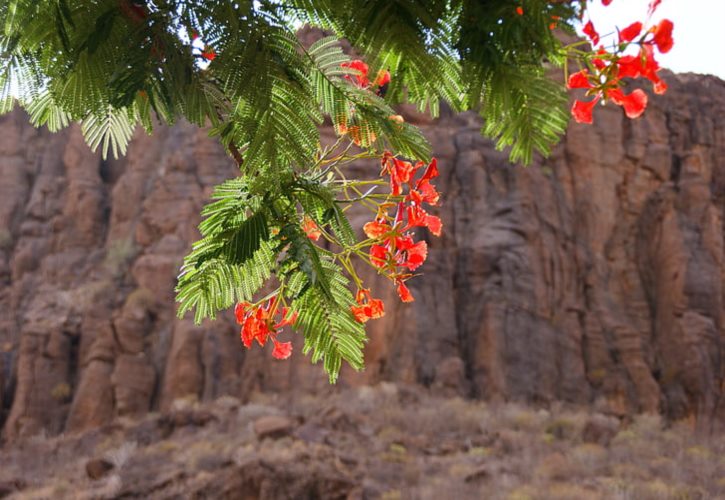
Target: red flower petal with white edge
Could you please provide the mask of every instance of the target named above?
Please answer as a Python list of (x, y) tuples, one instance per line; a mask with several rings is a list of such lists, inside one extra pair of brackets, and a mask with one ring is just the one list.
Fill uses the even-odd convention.
[(425, 241), (419, 241), (414, 245), (406, 251), (406, 261), (402, 265), (406, 267), (411, 271), (416, 269), (422, 265), (425, 261), (427, 257), (427, 245)]
[(664, 19), (655, 27), (654, 36), (654, 42), (661, 53), (666, 53), (670, 51), (674, 44), (672, 36), (673, 26), (672, 20)]
[(593, 87), (589, 80), (589, 74), (588, 70), (584, 69), (570, 75), (566, 86), (570, 89), (584, 88), (587, 89)]
[(605, 6), (607, 6), (613, 1), (611, 0), (602, 0), (602, 4)]
[(426, 179), (418, 184), (418, 188), (422, 197), (422, 200), (431, 205), (437, 205), (439, 200), (440, 196), (434, 186)]
[(397, 292), (402, 302), (406, 302), (407, 303), (412, 302), (415, 300), (410, 291), (404, 283), (400, 282), (397, 286)]
[(641, 33), (642, 27), (642, 22), (635, 22), (630, 25), (619, 32), (619, 37), (620, 43), (625, 42), (630, 42)]
[(273, 339), (274, 345), (275, 346), (273, 350), (272, 355), (274, 358), (282, 360), (290, 357), (292, 352), (292, 346), (291, 342), (279, 342)]
[(648, 10), (648, 14), (651, 15), (653, 14), (660, 4), (662, 0), (652, 0), (649, 5)]
[(430, 231), (434, 235), (438, 237), (441, 235), (442, 229), (442, 223), (439, 217), (431, 215), (427, 215), (426, 218), (425, 225)]
[(636, 89), (626, 96), (620, 89), (615, 89), (609, 93), (609, 96), (614, 103), (620, 105), (624, 108), (626, 116), (632, 119), (637, 118), (642, 115), (647, 105), (647, 96), (645, 92), (640, 89)]
[(593, 123), (593, 110), (594, 106), (598, 100), (598, 98), (590, 102), (580, 101), (575, 101), (572, 107), (571, 112), (576, 122), (580, 123), (589, 124)]

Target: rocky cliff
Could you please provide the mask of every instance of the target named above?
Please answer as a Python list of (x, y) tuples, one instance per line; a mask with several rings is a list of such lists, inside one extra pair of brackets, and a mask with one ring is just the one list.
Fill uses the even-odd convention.
[[(388, 315), (370, 326), (366, 372), (343, 371), (340, 387), (388, 381), (426, 385), (436, 392), (496, 400), (515, 400), (545, 404), (559, 399), (616, 415), (659, 411), (674, 419), (695, 416), (704, 423), (725, 419), (724, 243), (725, 177), (725, 83), (713, 77), (669, 76), (670, 92), (653, 98), (644, 118), (629, 122), (617, 107), (599, 107), (594, 126), (573, 125), (553, 156), (528, 168), (514, 166), (481, 135), (475, 115), (447, 115), (434, 122), (412, 115), (432, 141), (442, 174), (444, 237), (430, 239), (430, 257), (412, 288), (418, 300), (410, 305), (399, 304), (390, 286), (379, 282), (376, 293), (387, 299)], [(231, 161), (206, 133), (186, 124), (158, 129), (152, 137), (139, 133), (125, 158), (104, 162), (86, 147), (76, 127), (57, 134), (31, 127), (21, 112), (0, 117), (0, 376), (0, 421), (4, 439), (89, 429), (126, 416), (167, 409), (179, 398), (208, 400), (227, 394), (244, 400), (255, 392), (286, 391), (323, 393), (331, 390), (322, 371), (297, 351), (287, 362), (274, 361), (267, 352), (243, 350), (231, 316), (196, 327), (190, 319), (176, 319), (173, 292), (178, 266), (197, 234), (198, 213), (213, 185), (236, 174)], [(357, 165), (361, 176), (376, 172), (374, 164)]]

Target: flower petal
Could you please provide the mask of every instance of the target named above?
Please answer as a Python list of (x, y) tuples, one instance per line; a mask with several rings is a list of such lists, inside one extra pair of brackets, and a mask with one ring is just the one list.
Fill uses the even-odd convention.
[(566, 85), (570, 89), (583, 88), (587, 89), (593, 87), (589, 80), (589, 74), (588, 70), (584, 69), (580, 71), (572, 74), (571, 74)]
[(407, 303), (412, 302), (415, 300), (410, 291), (407, 287), (403, 282), (399, 282), (397, 288), (397, 292), (402, 302), (406, 302)]
[(654, 42), (661, 53), (666, 53), (670, 51), (673, 46), (672, 30), (674, 26), (671, 20), (664, 19), (655, 27), (654, 36)]
[(647, 105), (647, 96), (645, 92), (640, 89), (636, 89), (626, 96), (622, 91), (617, 89), (609, 93), (609, 96), (614, 103), (620, 105), (624, 108), (626, 116), (632, 119), (636, 118), (642, 115)]
[(642, 27), (642, 22), (635, 22), (623, 29), (619, 33), (619, 39), (620, 43), (625, 42), (630, 42), (641, 33)]
[(273, 350), (272, 355), (274, 358), (282, 360), (290, 357), (292, 352), (292, 346), (291, 342), (279, 342), (273, 339), (274, 345), (275, 346)]
[(577, 100), (572, 107), (571, 112), (576, 122), (581, 123), (589, 124), (593, 123), (593, 108), (596, 103), (599, 99), (595, 99), (595, 100), (587, 102)]
[(594, 27), (594, 26), (590, 19), (584, 26), (583, 31), (588, 37), (591, 41), (593, 45), (597, 45), (600, 39), (599, 35)]
[(370, 254), (371, 262), (374, 266), (379, 267), (385, 267), (387, 260), (387, 251), (384, 246), (378, 245), (372, 245), (370, 248)]

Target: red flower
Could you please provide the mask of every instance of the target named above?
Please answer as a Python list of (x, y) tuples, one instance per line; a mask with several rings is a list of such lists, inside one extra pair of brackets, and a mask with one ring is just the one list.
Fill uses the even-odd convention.
[(410, 291), (407, 287), (402, 280), (397, 280), (397, 292), (402, 302), (412, 302), (415, 300)]
[(588, 70), (584, 69), (580, 71), (572, 74), (571, 74), (566, 85), (570, 89), (583, 88), (587, 89), (593, 87), (589, 80), (589, 74)]
[(670, 51), (673, 46), (673, 42), (672, 33), (674, 25), (669, 19), (663, 19), (654, 29), (654, 42), (661, 53), (666, 53)]
[(429, 164), (420, 180), (420, 181), (429, 180), (439, 176), (439, 173), (437, 165), (437, 159), (433, 157), (430, 164)]
[(598, 97), (595, 100), (587, 102), (576, 100), (571, 110), (572, 114), (576, 122), (581, 123), (589, 124), (593, 123), (593, 110), (594, 106), (598, 100)]
[(615, 104), (621, 105), (624, 109), (627, 116), (632, 119), (641, 116), (647, 105), (647, 96), (645, 92), (640, 89), (636, 89), (626, 96), (620, 89), (614, 89), (609, 92), (608, 95)]
[(654, 50), (651, 44), (644, 44), (641, 51), (640, 56), (642, 63), (641, 72), (641, 76), (650, 80), (654, 85), (654, 91), (658, 94), (664, 94), (667, 89), (667, 86), (665, 82), (661, 80), (657, 73), (660, 68), (654, 57)]
[(241, 339), (246, 348), (250, 348), (255, 339), (259, 345), (264, 346), (270, 338), (275, 345), (272, 355), (278, 359), (285, 359), (290, 356), (292, 349), (291, 342), (280, 343), (276, 338), (284, 326), (292, 325), (297, 319), (297, 312), (290, 315), (287, 307), (281, 310), (282, 320), (274, 323), (273, 317), (275, 314), (277, 297), (272, 297), (264, 306), (260, 305), (253, 307), (248, 303), (242, 302), (235, 306), (235, 317), (242, 326), (240, 333)]
[(408, 228), (417, 227), (426, 227), (436, 236), (440, 236), (442, 228), (442, 223), (439, 217), (430, 215), (418, 205), (408, 206), (407, 212), (408, 220)]
[(617, 61), (618, 69), (618, 78), (636, 78), (640, 76), (642, 72), (642, 60), (641, 56), (627, 55), (622, 57)]
[(381, 299), (372, 299), (369, 289), (360, 289), (356, 295), (356, 300), (359, 305), (357, 306), (351, 306), (351, 310), (357, 321), (363, 323), (367, 322), (370, 319), (377, 319), (384, 316), (384, 305)]
[(405, 260), (400, 264), (412, 271), (421, 266), (425, 261), (427, 257), (427, 245), (425, 241), (420, 241), (414, 244), (412, 238), (408, 237), (407, 239), (401, 239), (401, 247), (398, 249), (404, 252)]
[(415, 189), (411, 190), (406, 198), (406, 201), (412, 201), (419, 205), (420, 203), (425, 202), (435, 206), (438, 202), (440, 195), (432, 184), (426, 179), (422, 179), (417, 184)]
[(345, 78), (360, 87), (364, 88), (369, 85), (368, 72), (369, 70), (368, 65), (361, 60), (354, 60), (340, 64), (341, 67), (356, 70), (360, 74), (351, 76), (349, 75), (345, 75)]
[(381, 175), (387, 173), (390, 175), (391, 191), (394, 196), (399, 196), (402, 192), (402, 185), (410, 182), (412, 177), (416, 171), (422, 164), (418, 163), (415, 166), (409, 162), (400, 160), (391, 156), (384, 156), (383, 157)]
[(210, 62), (214, 60), (215, 59), (217, 55), (215, 51), (212, 47), (207, 46), (201, 53), (201, 56)]
[(590, 19), (584, 26), (583, 31), (588, 37), (591, 41), (593, 45), (597, 45), (600, 39), (599, 35), (594, 27)]
[(440, 236), (442, 231), (442, 222), (440, 218), (436, 216), (428, 215), (426, 217), (426, 223), (428, 228), (434, 236)]
[(520, 6), (516, 8), (516, 12), (519, 16), (523, 16), (524, 12), (524, 9)]
[(619, 39), (620, 43), (625, 42), (630, 42), (641, 33), (642, 27), (642, 22), (635, 22), (630, 25), (619, 32)]
[[(593, 60), (592, 58), (592, 63), (597, 69), (601, 70), (607, 67), (607, 63), (601, 58), (594, 58)], [(608, 54), (606, 50), (600, 48), (597, 52), (598, 55), (603, 55)]]
[(650, 5), (649, 3), (648, 14), (652, 15), (658, 7), (662, 0), (651, 0)]
[(288, 308), (283, 308), (282, 315), (283, 319), (274, 326), (275, 329), (280, 329), (285, 326), (292, 325), (296, 322), (298, 317), (298, 312), (293, 312), (290, 316)]
[(377, 267), (381, 268), (385, 266), (387, 262), (388, 258), (388, 253), (385, 247), (378, 245), (372, 245), (370, 248), (371, 263)]
[(279, 342), (275, 339), (272, 339), (274, 343), (274, 348), (272, 352), (272, 356), (277, 359), (283, 360), (289, 358), (292, 352), (292, 346), (291, 342)]
[(322, 233), (321, 231), (313, 219), (306, 215), (305, 215), (303, 219), (302, 225), (302, 229), (311, 240), (318, 241)]
[(602, 0), (602, 4), (605, 6), (607, 6), (613, 1), (611, 0)]
[(244, 322), (240, 333), (243, 344), (248, 348), (251, 348), (252, 343), (255, 339), (260, 346), (264, 346), (268, 338), (271, 333), (269, 325), (268, 305), (266, 308), (258, 307), (249, 313)]
[(248, 302), (241, 302), (236, 305), (234, 311), (236, 320), (238, 324), (242, 325), (244, 323), (244, 319), (246, 312), (250, 305)]
[(660, 80), (654, 83), (654, 91), (655, 93), (660, 95), (665, 93), (668, 88), (667, 83), (662, 80)]

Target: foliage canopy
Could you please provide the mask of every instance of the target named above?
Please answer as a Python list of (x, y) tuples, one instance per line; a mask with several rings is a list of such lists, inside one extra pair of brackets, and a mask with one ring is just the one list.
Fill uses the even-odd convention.
[[(393, 119), (395, 104), (406, 101), (437, 115), (443, 102), (455, 111), (474, 109), (484, 117), (483, 133), (495, 137), (500, 147), (510, 146), (511, 160), (529, 163), (535, 151), (546, 155), (568, 124), (565, 87), (545, 77), (551, 66), (564, 64), (565, 53), (552, 25), (568, 31), (579, 13), (575, 4), (542, 0), (294, 0), (225, 1), (219, 0), (0, 0), (0, 111), (9, 112), (17, 103), (26, 109), (33, 123), (56, 131), (78, 120), (89, 146), (117, 156), (124, 153), (138, 123), (150, 133), (158, 123), (171, 124), (181, 119), (210, 128), (238, 163), (242, 175), (217, 186), (211, 203), (204, 208), (200, 239), (186, 258), (178, 281), (179, 314), (192, 310), (198, 322), (240, 302), (251, 302), (270, 278), (279, 283), (278, 294), (296, 314), (295, 327), (305, 335), (304, 351), (323, 364), (334, 381), (343, 360), (359, 370), (363, 365), (364, 326), (350, 313), (357, 300), (349, 288), (350, 279), (362, 287), (349, 259), (363, 248), (345, 216), (352, 182), (331, 175), (342, 165), (357, 158), (379, 157), (386, 149), (415, 161), (430, 162), (431, 147), (417, 128)], [(354, 84), (359, 75), (339, 40), (346, 39), (372, 69), (371, 74), (387, 70), (393, 77), (384, 88), (373, 89)], [(318, 128), (328, 118), (344, 140), (353, 141), (346, 149), (322, 148)], [(331, 34), (306, 47), (294, 33), (305, 22)], [(314, 244), (302, 228), (304, 218), (311, 219), (338, 253)]]

